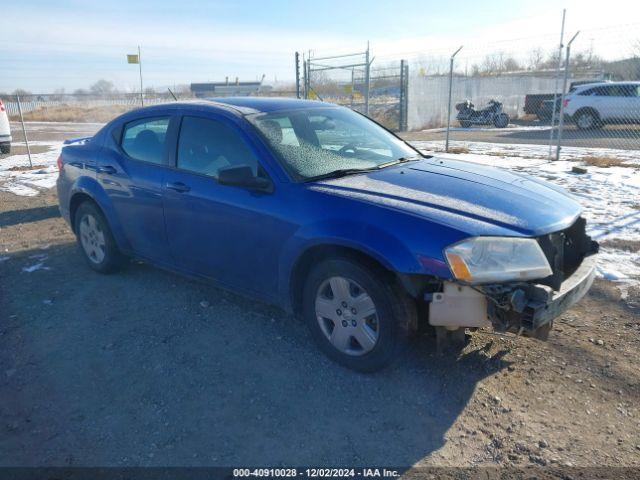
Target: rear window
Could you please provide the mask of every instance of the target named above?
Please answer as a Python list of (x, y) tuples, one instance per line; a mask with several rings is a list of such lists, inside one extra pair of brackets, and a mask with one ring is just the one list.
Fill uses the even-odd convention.
[(158, 117), (156, 118), (147, 118), (130, 122), (124, 125), (121, 146), (124, 152), (133, 159), (156, 164), (165, 164), (165, 152), (166, 136), (170, 121), (170, 117)]

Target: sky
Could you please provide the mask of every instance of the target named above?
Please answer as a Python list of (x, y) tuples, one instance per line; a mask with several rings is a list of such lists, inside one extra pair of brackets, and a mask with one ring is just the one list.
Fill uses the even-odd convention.
[(640, 2), (627, 0), (534, 0), (450, 0), (398, 0), (394, 1), (356, 0), (267, 0), (207, 1), (185, 0), (115, 0), (98, 2), (91, 0), (22, 0), (3, 7), (0, 35), (0, 92), (10, 92), (18, 88), (44, 93), (63, 88), (68, 92), (88, 86), (102, 78), (112, 81), (118, 88), (133, 91), (139, 86), (137, 65), (126, 64), (126, 53), (134, 53), (141, 45), (144, 86), (161, 87), (238, 77), (242, 80), (257, 80), (264, 74), (267, 82), (294, 80), (294, 51), (317, 56), (364, 51), (369, 41), (375, 66), (391, 65), (403, 58), (429, 65), (438, 65), (460, 46), (465, 46), (457, 58), (460, 66), (479, 63), (486, 54), (499, 52), (525, 59), (532, 49), (540, 48), (546, 53), (558, 48), (563, 7), (567, 9), (566, 36), (582, 30), (574, 45), (575, 52), (590, 50), (609, 58), (630, 57), (640, 37)]

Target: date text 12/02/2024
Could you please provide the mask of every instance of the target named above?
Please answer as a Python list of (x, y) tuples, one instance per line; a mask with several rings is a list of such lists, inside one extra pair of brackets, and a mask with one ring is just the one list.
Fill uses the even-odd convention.
[(293, 468), (262, 468), (248, 469), (239, 468), (233, 470), (233, 476), (237, 478), (250, 477), (294, 477), (317, 478), (346, 478), (350, 477), (375, 478), (396, 478), (401, 475), (397, 470), (385, 468), (308, 468), (301, 469)]

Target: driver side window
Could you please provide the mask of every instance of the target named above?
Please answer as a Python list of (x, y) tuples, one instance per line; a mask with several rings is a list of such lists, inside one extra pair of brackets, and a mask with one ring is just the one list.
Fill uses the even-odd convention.
[(177, 158), (177, 168), (217, 178), (220, 170), (229, 167), (250, 166), (256, 177), (258, 173), (258, 161), (254, 154), (236, 129), (229, 125), (220, 121), (199, 117), (184, 116), (182, 120), (179, 136)]

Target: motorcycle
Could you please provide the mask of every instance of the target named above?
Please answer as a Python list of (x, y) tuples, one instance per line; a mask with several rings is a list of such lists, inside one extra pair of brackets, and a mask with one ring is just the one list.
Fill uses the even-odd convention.
[(456, 104), (456, 109), (458, 110), (457, 119), (463, 128), (467, 128), (473, 125), (493, 125), (498, 128), (505, 128), (509, 123), (510, 119), (508, 115), (503, 112), (503, 105), (502, 103), (492, 99), (486, 107), (480, 110), (475, 110), (474, 105), (471, 101), (467, 100), (463, 102)]

